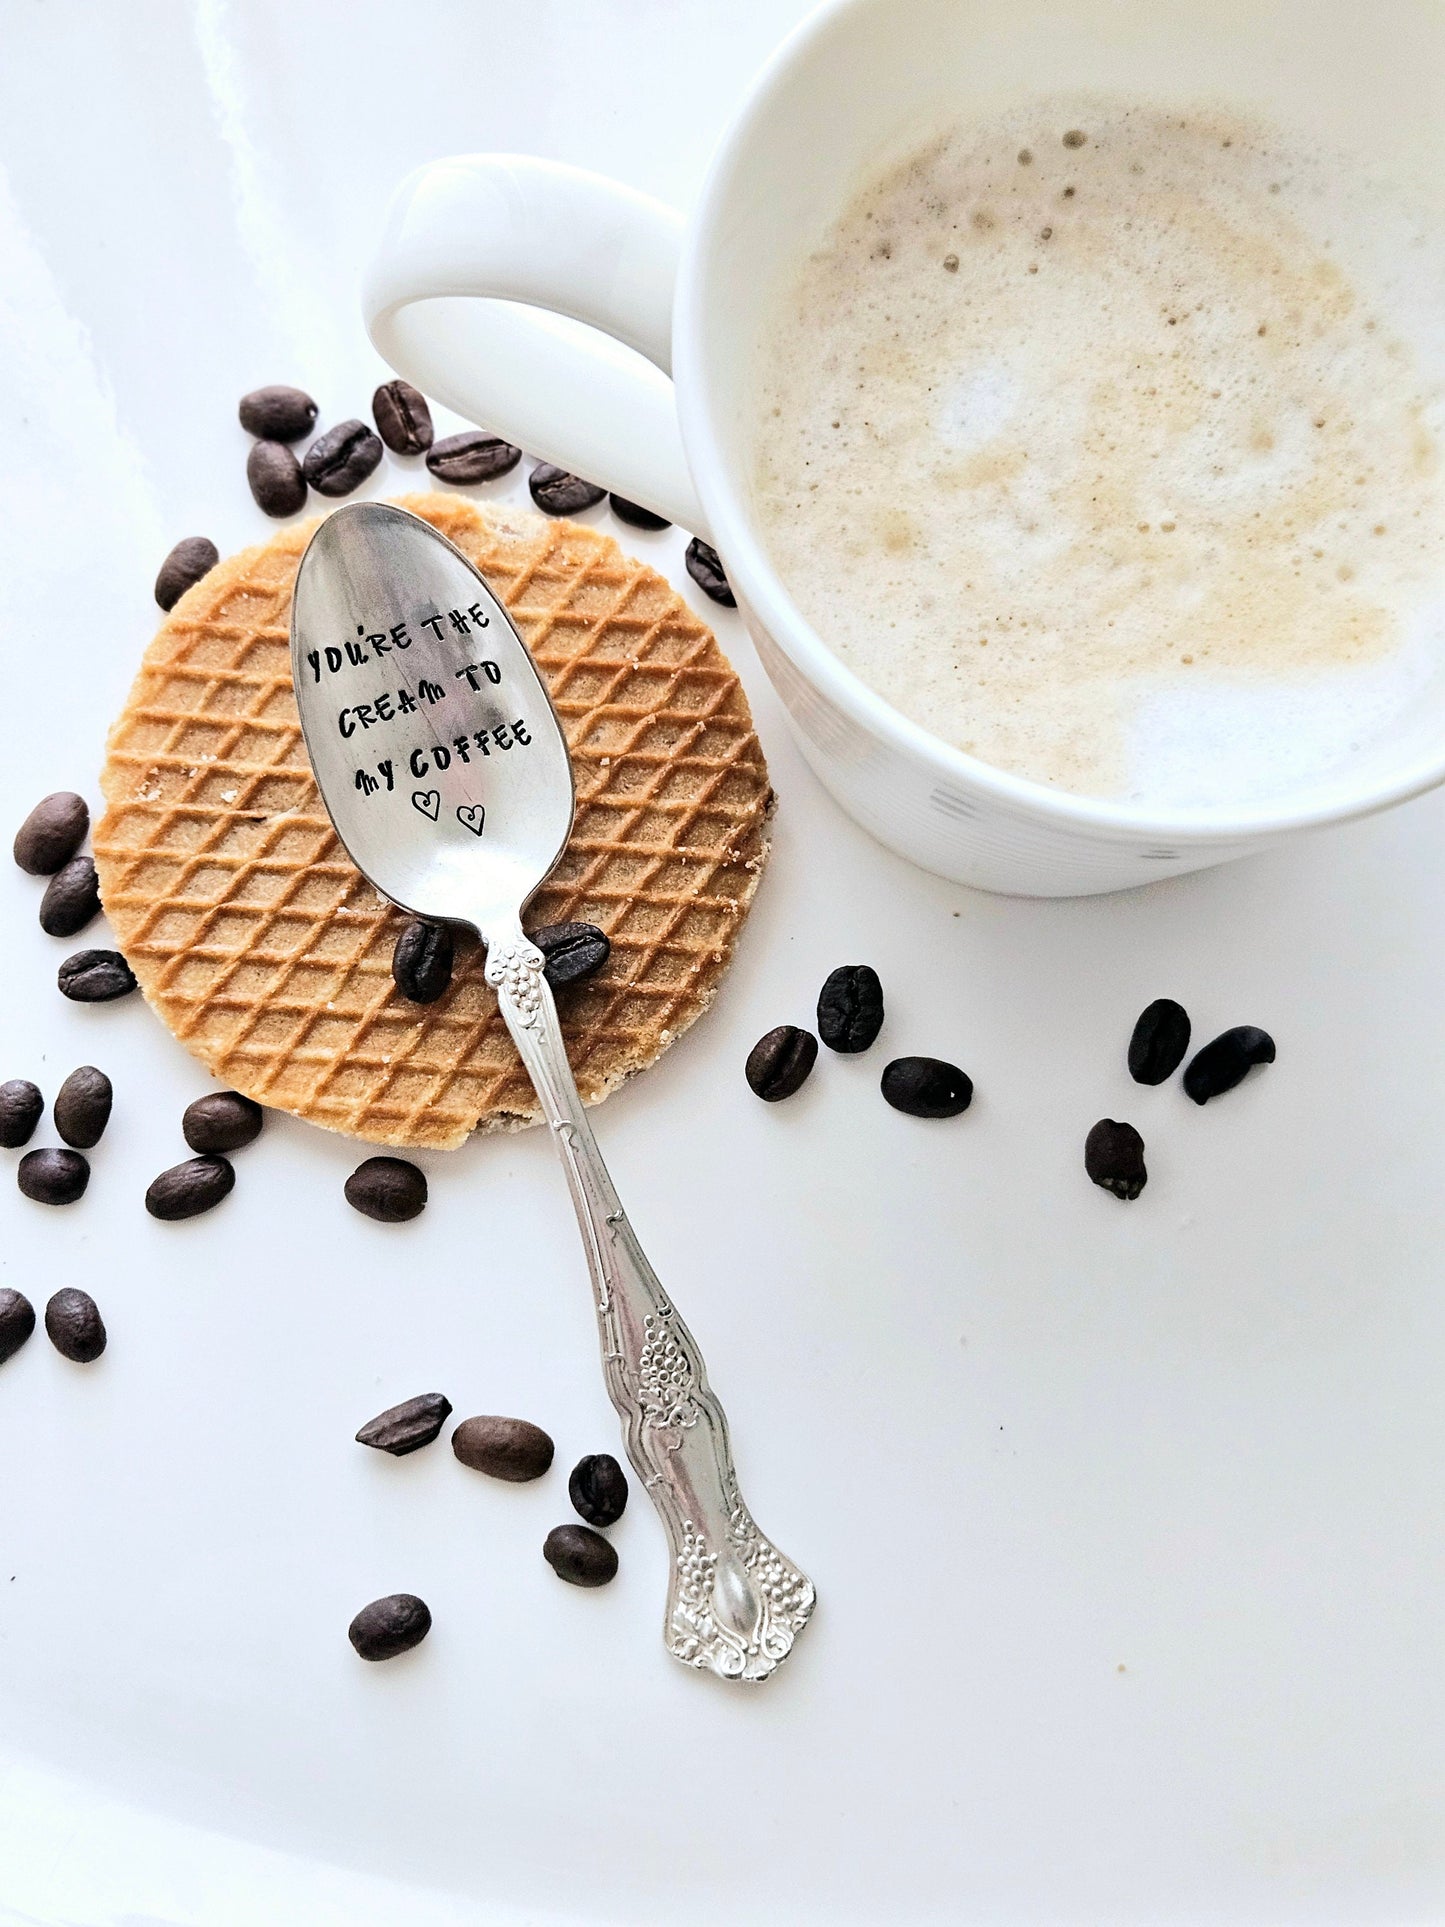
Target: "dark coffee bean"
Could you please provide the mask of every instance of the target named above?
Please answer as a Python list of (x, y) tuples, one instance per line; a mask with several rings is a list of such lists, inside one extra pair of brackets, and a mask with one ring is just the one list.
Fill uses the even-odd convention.
[(454, 943), (450, 926), (413, 919), (404, 926), (395, 943), (392, 962), (393, 979), (401, 995), (413, 1003), (424, 1005), (433, 1003), (443, 995), (451, 983), (454, 955)]
[(93, 1363), (106, 1349), (107, 1333), (96, 1303), (88, 1293), (75, 1288), (65, 1288), (55, 1293), (46, 1306), (44, 1322), (47, 1334), (55, 1347), (63, 1356), (77, 1363)]
[(653, 511), (612, 492), (609, 499), (614, 514), (623, 522), (640, 529), (656, 531), (664, 530), (673, 526), (670, 522)]
[(429, 1444), (436, 1439), (445, 1420), (454, 1408), (442, 1393), (420, 1394), (386, 1410), (365, 1424), (355, 1436), (358, 1443), (398, 1456), (405, 1456)]
[(32, 1304), (21, 1292), (10, 1288), (0, 1287), (0, 1365), (12, 1357), (28, 1340), (35, 1329), (36, 1315)]
[(373, 415), (379, 435), (388, 448), (399, 455), (410, 456), (424, 453), (433, 445), (434, 427), (426, 398), (406, 380), (396, 379), (377, 387), (373, 399)]
[(618, 1570), (618, 1555), (613, 1545), (587, 1525), (564, 1524), (553, 1529), (544, 1541), (543, 1555), (558, 1577), (573, 1585), (592, 1588), (604, 1585), (612, 1580)]
[(728, 582), (716, 550), (696, 536), (689, 544), (685, 553), (685, 565), (690, 576), (711, 599), (726, 607), (736, 607), (736, 599)]
[(459, 1462), (473, 1469), (510, 1482), (526, 1482), (542, 1476), (551, 1466), (555, 1449), (552, 1439), (539, 1427), (525, 1420), (494, 1416), (478, 1416), (462, 1421), (452, 1434), (452, 1448)]
[(802, 1086), (813, 1069), (818, 1053), (817, 1039), (809, 1032), (791, 1025), (781, 1025), (768, 1032), (754, 1046), (746, 1059), (745, 1076), (752, 1091), (765, 1101), (776, 1102), (791, 1096)]
[(172, 549), (163, 561), (154, 585), (155, 600), (162, 610), (169, 612), (184, 593), (205, 577), (219, 562), (219, 550), (209, 538), (196, 536), (181, 539)]
[(513, 469), (521, 459), (521, 449), (483, 431), (474, 429), (444, 438), (433, 445), (426, 456), (426, 466), (435, 477), (447, 483), (469, 485), (497, 478)]
[(969, 1107), (973, 1093), (972, 1081), (963, 1071), (944, 1061), (922, 1056), (898, 1058), (885, 1067), (880, 1086), (885, 1100), (895, 1109), (920, 1118), (947, 1118), (961, 1113)]
[(324, 497), (340, 497), (351, 493), (371, 475), (382, 460), (383, 448), (379, 437), (359, 419), (350, 419), (337, 425), (318, 437), (305, 454), (303, 468), (305, 480)]
[(89, 1003), (111, 1001), (121, 998), (137, 989), (137, 980), (124, 957), (117, 951), (90, 949), (75, 953), (62, 962), (57, 973), (58, 986), (63, 995), (74, 1001)]
[(17, 1168), (17, 1183), (22, 1193), (33, 1201), (58, 1206), (72, 1204), (83, 1195), (89, 1182), (90, 1167), (87, 1159), (78, 1151), (46, 1148), (29, 1152), (21, 1159)]
[(42, 1093), (34, 1083), (23, 1079), (12, 1079), (0, 1085), (0, 1148), (19, 1148), (29, 1141), (43, 1112), (44, 1104)]
[(1136, 1128), (1126, 1122), (1103, 1118), (1093, 1126), (1086, 1138), (1084, 1152), (1085, 1169), (1091, 1181), (1123, 1201), (1137, 1198), (1147, 1182), (1143, 1140)]
[(540, 927), (530, 932), (531, 939), (544, 954), (544, 976), (555, 991), (594, 975), (609, 959), (611, 947), (609, 938), (597, 927), (588, 923), (575, 921)]
[(1183, 1060), (1190, 1040), (1191, 1026), (1187, 1012), (1174, 999), (1157, 999), (1146, 1007), (1137, 1020), (1129, 1043), (1127, 1061), (1131, 1077), (1141, 1085), (1156, 1086), (1170, 1078)]
[(74, 857), (89, 828), (89, 810), (83, 798), (73, 792), (57, 792), (46, 797), (33, 808), (16, 833), (13, 846), (14, 861), (28, 874), (50, 876), (57, 872)]
[(1276, 1056), (1275, 1042), (1267, 1033), (1255, 1027), (1241, 1026), (1224, 1032), (1202, 1048), (1191, 1061), (1184, 1074), (1183, 1083), (1186, 1094), (1200, 1105), (1238, 1085), (1252, 1067), (1273, 1062)]
[(258, 438), (288, 444), (300, 439), (312, 431), (318, 416), (318, 404), (301, 389), (287, 385), (269, 385), (250, 392), (241, 399), (238, 412), (241, 425), (246, 432)]
[(106, 1128), (112, 1110), (113, 1090), (110, 1078), (94, 1066), (82, 1066), (73, 1071), (65, 1080), (55, 1098), (52, 1115), (58, 1132), (68, 1145), (80, 1150), (88, 1150), (98, 1143)]
[(150, 1215), (162, 1221), (179, 1221), (203, 1214), (222, 1202), (234, 1188), (235, 1176), (233, 1167), (226, 1158), (218, 1155), (202, 1155), (183, 1161), (161, 1173), (149, 1186), (145, 1195), (145, 1206)]
[(884, 1019), (884, 1006), (880, 980), (875, 970), (866, 965), (839, 966), (829, 974), (819, 994), (817, 1016), (820, 1038), (831, 1049), (842, 1054), (856, 1054), (869, 1048), (877, 1038)]
[(101, 909), (97, 870), (90, 855), (82, 854), (74, 857), (51, 877), (43, 895), (39, 911), (40, 926), (45, 933), (54, 937), (69, 938), (83, 930)]
[(277, 440), (260, 440), (251, 445), (246, 464), (246, 476), (253, 498), (265, 514), (278, 519), (293, 515), (305, 505), (308, 491), (306, 478), (296, 454), (290, 447)]
[(422, 1171), (410, 1162), (389, 1156), (374, 1156), (363, 1161), (345, 1182), (346, 1200), (361, 1213), (379, 1222), (398, 1223), (415, 1219), (426, 1206), (428, 1195), (427, 1180)]
[(625, 1509), (628, 1496), (628, 1482), (618, 1461), (609, 1454), (587, 1455), (577, 1464), (569, 1478), (569, 1497), (580, 1517), (592, 1527), (608, 1527), (620, 1519)]
[(373, 1601), (357, 1614), (348, 1628), (348, 1637), (358, 1655), (364, 1660), (376, 1662), (391, 1659), (417, 1646), (431, 1630), (432, 1617), (424, 1601), (415, 1595), (397, 1594)]
[(543, 463), (534, 468), (529, 478), (529, 490), (536, 505), (550, 515), (559, 516), (574, 515), (594, 506), (604, 498), (606, 490), (552, 464)]
[(236, 1091), (225, 1091), (208, 1094), (191, 1102), (182, 1115), (182, 1132), (186, 1142), (197, 1153), (230, 1153), (248, 1146), (261, 1134), (265, 1113), (260, 1104)]

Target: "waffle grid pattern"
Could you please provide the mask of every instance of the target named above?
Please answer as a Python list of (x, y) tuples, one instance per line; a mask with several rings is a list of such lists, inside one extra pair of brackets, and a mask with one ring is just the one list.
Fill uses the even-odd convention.
[[(381, 1145), (455, 1147), (474, 1129), (509, 1129), (537, 1120), (537, 1105), (484, 980), (481, 947), (461, 941), (451, 990), (434, 1006), (409, 1005), (394, 989), (389, 962), (401, 919), (352, 868), (321, 805), (307, 762), (289, 677), (289, 596), (310, 523), (223, 563), (178, 603), (152, 643), (112, 737), (102, 781), (108, 808), (93, 837), (105, 910), (147, 998), (171, 1030), (218, 1077), (261, 1102)], [(773, 795), (742, 687), (712, 636), (662, 578), (589, 528), (436, 494), (402, 499), (469, 554), (509, 609), (548, 682), (572, 751), (579, 803), (574, 832), (558, 867), (528, 909), (530, 926), (576, 919), (599, 924), (614, 946), (604, 972), (558, 999), (582, 1096), (594, 1103), (657, 1057), (712, 1001), (766, 859)]]

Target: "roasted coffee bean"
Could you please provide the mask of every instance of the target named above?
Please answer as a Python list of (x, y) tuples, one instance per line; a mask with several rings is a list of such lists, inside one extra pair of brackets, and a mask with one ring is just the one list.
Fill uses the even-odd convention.
[(529, 478), (529, 490), (536, 505), (550, 515), (558, 516), (574, 515), (594, 506), (604, 498), (606, 490), (552, 464), (543, 463), (534, 468)]
[(26, 1145), (33, 1133), (45, 1108), (42, 1093), (34, 1083), (23, 1079), (12, 1079), (0, 1085), (0, 1147), (11, 1149)]
[(752, 1091), (765, 1101), (774, 1102), (788, 1098), (800, 1088), (813, 1069), (818, 1053), (817, 1039), (809, 1032), (793, 1025), (781, 1025), (768, 1032), (754, 1046), (746, 1059), (745, 1076)]
[(324, 497), (340, 497), (351, 493), (371, 475), (382, 460), (383, 448), (380, 439), (363, 421), (352, 418), (324, 432), (308, 449), (302, 462), (305, 481)]
[(609, 959), (611, 946), (609, 938), (597, 927), (588, 923), (574, 921), (555, 925), (542, 926), (530, 932), (531, 939), (544, 954), (544, 975), (555, 991), (594, 975)]
[(222, 1202), (234, 1188), (235, 1176), (233, 1167), (225, 1157), (209, 1154), (191, 1158), (165, 1170), (150, 1184), (145, 1195), (145, 1206), (150, 1215), (162, 1221), (179, 1221), (203, 1214)]
[(433, 1442), (453, 1407), (442, 1393), (420, 1394), (386, 1410), (365, 1424), (355, 1436), (358, 1443), (398, 1456), (405, 1456)]
[(112, 1110), (113, 1088), (108, 1076), (94, 1066), (82, 1066), (73, 1071), (64, 1081), (54, 1100), (53, 1113), (56, 1130), (68, 1145), (80, 1150), (88, 1150), (98, 1143), (106, 1128)]
[(627, 1504), (628, 1482), (618, 1461), (608, 1453), (584, 1456), (570, 1475), (568, 1489), (571, 1502), (581, 1518), (593, 1527), (609, 1527), (621, 1518)]
[(97, 872), (93, 859), (86, 853), (74, 857), (51, 877), (43, 895), (39, 911), (40, 926), (46, 934), (68, 939), (83, 930), (99, 912), (101, 907)]
[(736, 599), (728, 582), (716, 550), (710, 545), (695, 537), (690, 542), (685, 553), (685, 565), (689, 574), (702, 590), (715, 602), (730, 608), (736, 607)]
[(552, 1439), (539, 1427), (525, 1420), (494, 1416), (478, 1416), (462, 1421), (452, 1434), (452, 1448), (459, 1462), (473, 1469), (510, 1482), (526, 1482), (542, 1476), (551, 1466), (555, 1449)]
[(88, 1293), (75, 1288), (65, 1288), (55, 1293), (47, 1303), (44, 1319), (46, 1331), (53, 1345), (63, 1356), (77, 1363), (91, 1363), (106, 1350), (107, 1333), (96, 1303)]
[(1276, 1056), (1275, 1043), (1268, 1033), (1253, 1026), (1240, 1026), (1224, 1032), (1202, 1048), (1191, 1061), (1184, 1074), (1183, 1083), (1186, 1094), (1200, 1105), (1238, 1085), (1252, 1067), (1273, 1062)]
[(278, 519), (293, 515), (305, 505), (308, 491), (306, 478), (296, 454), (288, 445), (276, 440), (260, 440), (251, 445), (246, 464), (246, 476), (253, 498), (265, 514)]
[(434, 428), (427, 400), (414, 386), (402, 379), (396, 379), (377, 387), (373, 397), (373, 415), (379, 435), (388, 448), (399, 455), (412, 456), (425, 453), (433, 444)]
[(294, 442), (309, 434), (314, 427), (319, 412), (317, 404), (308, 394), (293, 385), (269, 385), (250, 392), (241, 399), (238, 411), (241, 425), (246, 432), (258, 438), (283, 443)]
[(426, 455), (426, 467), (438, 479), (451, 484), (474, 484), (497, 478), (513, 469), (521, 459), (521, 449), (481, 430), (472, 429), (444, 438), (433, 445)]
[(163, 561), (154, 585), (155, 600), (162, 610), (169, 612), (184, 593), (205, 577), (219, 562), (219, 550), (209, 538), (196, 536), (181, 539), (172, 549)]
[(673, 526), (668, 520), (649, 509), (613, 492), (609, 497), (612, 510), (619, 520), (639, 529), (655, 531), (664, 530)]
[(445, 993), (451, 983), (454, 955), (453, 935), (449, 926), (413, 919), (404, 926), (395, 943), (392, 962), (393, 979), (401, 995), (413, 1003), (424, 1005), (433, 1003)]
[(348, 1638), (361, 1659), (374, 1662), (391, 1659), (417, 1646), (431, 1630), (432, 1617), (424, 1601), (415, 1595), (397, 1594), (373, 1601), (357, 1614), (348, 1628)]
[(62, 962), (57, 973), (58, 988), (70, 1000), (87, 1003), (111, 1001), (127, 996), (138, 987), (136, 978), (124, 956), (115, 951), (91, 949), (75, 953)]
[(1130, 1124), (1105, 1118), (1097, 1122), (1087, 1134), (1084, 1150), (1085, 1170), (1091, 1181), (1123, 1201), (1137, 1198), (1147, 1182), (1143, 1140), (1137, 1129)]
[(46, 1148), (29, 1152), (21, 1159), (17, 1168), (17, 1183), (22, 1193), (33, 1201), (58, 1206), (72, 1204), (83, 1195), (89, 1182), (90, 1167), (87, 1159), (78, 1151)]
[(617, 1574), (618, 1556), (613, 1545), (587, 1525), (564, 1524), (553, 1529), (544, 1541), (543, 1555), (558, 1577), (573, 1585), (592, 1588), (607, 1584)]
[(1150, 1086), (1159, 1085), (1173, 1075), (1183, 1060), (1190, 1040), (1191, 1026), (1187, 1012), (1174, 999), (1157, 999), (1146, 1007), (1137, 1020), (1129, 1043), (1127, 1059), (1130, 1076), (1138, 1083)]
[(73, 792), (56, 792), (46, 797), (33, 808), (16, 833), (13, 846), (14, 861), (28, 874), (50, 876), (57, 872), (74, 857), (89, 828), (89, 810), (83, 798)]
[(962, 1070), (944, 1061), (921, 1056), (896, 1059), (885, 1067), (881, 1081), (882, 1095), (893, 1108), (920, 1118), (947, 1118), (961, 1113), (969, 1107), (973, 1093), (972, 1081)]
[(260, 1135), (264, 1121), (264, 1110), (260, 1104), (236, 1091), (209, 1093), (191, 1102), (182, 1115), (182, 1133), (189, 1147), (197, 1153), (230, 1153), (248, 1146)]
[(22, 1293), (11, 1288), (0, 1287), (0, 1364), (4, 1363), (26, 1343), (35, 1329), (36, 1315), (32, 1304)]
[(883, 995), (879, 978), (875, 970), (866, 965), (846, 965), (834, 969), (825, 981), (818, 999), (817, 1016), (820, 1038), (831, 1049), (842, 1054), (856, 1054), (869, 1048), (877, 1038), (884, 1019)]
[(419, 1168), (407, 1161), (387, 1156), (376, 1156), (364, 1160), (345, 1182), (346, 1200), (362, 1214), (380, 1222), (397, 1223), (408, 1221), (418, 1216), (427, 1204), (428, 1190), (426, 1177)]

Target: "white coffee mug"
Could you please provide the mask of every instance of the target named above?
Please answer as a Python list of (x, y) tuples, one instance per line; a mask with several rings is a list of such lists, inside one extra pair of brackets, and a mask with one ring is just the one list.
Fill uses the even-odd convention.
[(573, 168), (519, 156), (473, 154), (424, 166), (399, 187), (362, 294), (367, 327), (382, 356), (423, 391), (511, 442), (655, 510), (717, 546), (747, 624), (812, 768), (841, 805), (884, 843), (931, 871), (990, 890), (1046, 896), (1105, 892), (1204, 867), (1268, 846), (1291, 832), (1362, 816), (1419, 793), (1445, 778), (1445, 688), (1434, 688), (1368, 760), (1345, 775), (1303, 783), (1272, 804), (1165, 812), (1066, 794), (991, 767), (931, 736), (860, 683), (795, 607), (769, 562), (749, 512), (747, 383), (764, 297), (826, 231), (865, 172), (952, 115), (995, 112), (1026, 96), (1085, 88), (1130, 92), (1158, 103), (1219, 99), (1380, 163), (1438, 208), (1445, 192), (1445, 6), (1440, 0), (1393, 0), (1383, 14), (1354, 0), (971, 0), (836, 0), (805, 21), (760, 74), (724, 137), (691, 222), (628, 188)]

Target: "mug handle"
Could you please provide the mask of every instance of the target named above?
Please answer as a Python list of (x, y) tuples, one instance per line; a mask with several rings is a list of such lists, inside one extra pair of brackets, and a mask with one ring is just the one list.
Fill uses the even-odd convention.
[(518, 446), (667, 517), (691, 533), (710, 539), (683, 449), (670, 373), (672, 304), (683, 234), (682, 217), (658, 201), (592, 172), (528, 156), (479, 154), (429, 163), (404, 180), (392, 200), (380, 245), (363, 282), (362, 307), (371, 341), (391, 367), (439, 402)]

